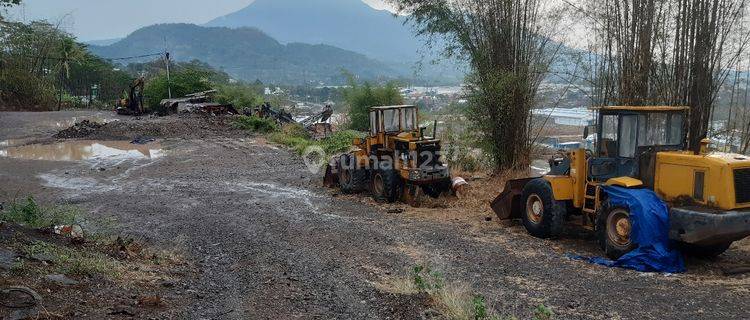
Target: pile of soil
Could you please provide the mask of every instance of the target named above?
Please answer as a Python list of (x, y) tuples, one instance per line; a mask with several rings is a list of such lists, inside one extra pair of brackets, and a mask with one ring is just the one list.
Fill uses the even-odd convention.
[(231, 124), (235, 117), (230, 116), (219, 116), (186, 114), (184, 115), (173, 115), (162, 117), (154, 117), (144, 118), (136, 117), (100, 124), (84, 120), (67, 129), (61, 131), (53, 138), (63, 139), (119, 140), (131, 140), (144, 136), (162, 138), (169, 138), (200, 139), (208, 137), (225, 137), (230, 136), (243, 137), (247, 135), (245, 131), (233, 128)]
[(93, 133), (105, 126), (105, 124), (94, 122), (88, 120), (84, 120), (77, 123), (69, 128), (65, 129), (54, 135), (54, 138), (61, 139), (82, 138), (90, 136)]

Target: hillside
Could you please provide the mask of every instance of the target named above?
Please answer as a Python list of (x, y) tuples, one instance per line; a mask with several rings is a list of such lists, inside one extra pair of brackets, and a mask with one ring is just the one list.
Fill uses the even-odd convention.
[(298, 84), (312, 82), (343, 83), (342, 70), (347, 70), (365, 79), (388, 78), (396, 78), (399, 73), (386, 65), (361, 54), (327, 45), (313, 45), (298, 43), (282, 44), (261, 31), (253, 28), (242, 28), (234, 29), (219, 27), (204, 27), (188, 24), (162, 24), (147, 27), (137, 30), (125, 38), (109, 46), (89, 46), (90, 50), (95, 54), (105, 58), (134, 56), (163, 51), (166, 43), (173, 58), (178, 61), (201, 60), (240, 79), (250, 81), (258, 79), (267, 82)]
[[(455, 61), (442, 61), (438, 64), (429, 63), (438, 56), (433, 52), (424, 52), (424, 40), (415, 36), (409, 26), (404, 24), (404, 19), (384, 10), (377, 10), (358, 0), (257, 0), (248, 6), (238, 11), (211, 21), (205, 25), (235, 28), (242, 27), (256, 27), (282, 42), (295, 42), (332, 45), (337, 47), (362, 53), (389, 65), (410, 77), (417, 78), (428, 83), (460, 83), (463, 79), (463, 72)], [(423, 59), (424, 63), (420, 70), (415, 70), (415, 65)]]
[(358, 0), (257, 0), (245, 8), (209, 22), (206, 26), (236, 27), (256, 27), (282, 42), (321, 43), (359, 52), (383, 61), (396, 61), (416, 59), (418, 49), (422, 43), (416, 40), (407, 26), (403, 26), (403, 19), (395, 18), (389, 11), (379, 11)]

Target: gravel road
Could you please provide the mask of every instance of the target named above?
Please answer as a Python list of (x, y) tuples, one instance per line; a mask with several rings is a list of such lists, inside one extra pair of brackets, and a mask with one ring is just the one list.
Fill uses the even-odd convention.
[[(159, 138), (164, 156), (153, 159), (62, 161), (36, 161), (0, 157), (0, 202), (7, 202), (17, 195), (33, 194), (47, 202), (70, 203), (86, 208), (91, 221), (114, 219), (113, 230), (142, 238), (153, 245), (181, 249), (198, 270), (174, 287), (173, 296), (187, 297), (190, 303), (170, 306), (180, 309), (181, 319), (419, 319), (430, 307), (430, 299), (422, 295), (397, 294), (383, 286), (391, 279), (406, 277), (415, 265), (428, 265), (444, 274), (446, 281), (466, 286), (473, 293), (485, 296), (490, 307), (502, 314), (528, 320), (537, 306), (543, 304), (552, 309), (558, 319), (687, 319), (692, 318), (735, 319), (750, 318), (749, 294), (750, 282), (745, 276), (730, 278), (721, 275), (719, 265), (750, 263), (744, 247), (733, 248), (726, 256), (715, 262), (689, 261), (690, 273), (679, 275), (643, 274), (626, 270), (610, 269), (568, 259), (565, 253), (599, 254), (590, 239), (581, 236), (552, 241), (531, 238), (519, 227), (483, 221), (483, 214), (448, 218), (438, 214), (388, 214), (386, 208), (340, 195), (322, 187), (320, 174), (310, 173), (299, 158), (256, 137), (214, 131), (201, 137), (179, 138), (178, 131)], [(29, 125), (29, 114), (0, 113), (0, 140), (34, 137), (39, 140), (58, 131), (58, 127)], [(87, 115), (83, 113), (36, 113), (32, 121)], [(150, 119), (122, 119), (121, 123), (141, 126)]]

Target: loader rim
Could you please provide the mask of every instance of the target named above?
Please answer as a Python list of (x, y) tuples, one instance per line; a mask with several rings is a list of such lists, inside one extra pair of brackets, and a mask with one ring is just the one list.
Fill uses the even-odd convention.
[(526, 204), (526, 214), (529, 221), (535, 224), (541, 223), (543, 219), (544, 205), (542, 200), (540, 196), (533, 192), (527, 199)]
[(611, 212), (607, 218), (607, 235), (610, 241), (618, 246), (627, 247), (631, 245), (631, 235), (632, 227), (628, 211), (622, 208), (616, 208)]
[(382, 174), (378, 173), (376, 173), (373, 178), (373, 190), (375, 194), (381, 196), (385, 194), (385, 186)]

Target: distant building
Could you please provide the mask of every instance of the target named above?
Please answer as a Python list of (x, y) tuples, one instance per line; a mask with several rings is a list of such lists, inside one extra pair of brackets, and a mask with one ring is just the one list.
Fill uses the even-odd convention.
[(544, 109), (534, 109), (532, 112), (534, 116), (545, 117), (549, 116), (554, 122), (554, 123), (559, 125), (582, 126), (586, 126), (594, 122), (594, 115), (593, 111), (586, 108), (572, 108), (568, 109), (564, 108), (548, 108)]

